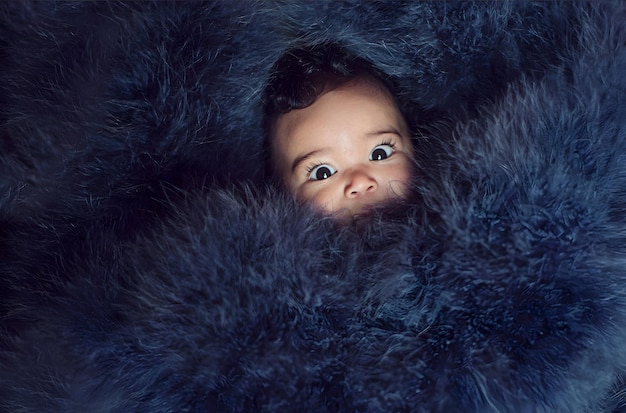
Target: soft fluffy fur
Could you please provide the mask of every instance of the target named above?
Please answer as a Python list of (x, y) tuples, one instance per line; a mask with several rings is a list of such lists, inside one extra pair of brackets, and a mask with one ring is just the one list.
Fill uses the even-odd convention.
[[(2, 3), (0, 33), (1, 156), (0, 253), (2, 323), (0, 333), (0, 409), (7, 412), (439, 412), (559, 412), (610, 411), (621, 408), (623, 391), (620, 374), (626, 367), (626, 16), (624, 2), (456, 3), (451, 2), (216, 2)], [(341, 227), (263, 184), (261, 94), (272, 64), (289, 46), (336, 40), (399, 79), (401, 103), (412, 110), (421, 170), (408, 205), (378, 211), (372, 219)]]

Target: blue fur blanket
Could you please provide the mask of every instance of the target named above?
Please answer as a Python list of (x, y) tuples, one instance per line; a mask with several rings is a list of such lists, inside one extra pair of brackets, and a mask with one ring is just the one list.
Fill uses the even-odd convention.
[[(621, 374), (626, 370), (626, 13), (624, 2), (377, 2), (223, 1), (203, 2), (2, 2), (0, 15), (0, 412), (603, 412), (619, 410), (624, 403)], [(327, 41), (338, 42), (398, 79), (400, 103), (409, 110), (421, 167), (409, 201), (403, 207), (381, 210), (357, 225), (339, 226), (264, 184), (261, 95), (273, 63), (289, 47)]]

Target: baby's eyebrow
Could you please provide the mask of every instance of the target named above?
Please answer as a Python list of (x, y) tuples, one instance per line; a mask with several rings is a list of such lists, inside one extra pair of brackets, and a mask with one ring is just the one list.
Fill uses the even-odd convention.
[(296, 157), (292, 165), (292, 172), (294, 172), (300, 164), (318, 153), (323, 152), (323, 149), (318, 149)]
[(368, 133), (367, 136), (377, 136), (387, 134), (394, 134), (400, 136), (402, 136), (400, 132), (394, 127), (389, 127), (385, 128)]

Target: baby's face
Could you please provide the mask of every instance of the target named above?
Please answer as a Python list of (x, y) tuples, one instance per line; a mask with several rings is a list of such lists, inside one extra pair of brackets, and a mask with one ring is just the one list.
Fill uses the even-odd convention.
[(361, 82), (350, 84), (324, 93), (310, 107), (291, 111), (278, 117), (275, 126), (272, 142), (272, 151), (278, 172), (286, 187), (299, 201), (309, 203), (323, 213), (346, 217), (367, 212), (374, 205), (392, 199), (405, 197), (412, 174), (413, 153), (406, 122), (389, 94), (377, 87)]

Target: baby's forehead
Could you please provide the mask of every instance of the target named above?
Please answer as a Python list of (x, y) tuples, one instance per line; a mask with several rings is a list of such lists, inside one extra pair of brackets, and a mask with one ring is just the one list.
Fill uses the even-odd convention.
[(344, 99), (343, 94), (337, 92), (352, 91), (356, 91), (360, 96), (377, 103), (388, 105), (404, 119), (399, 107), (390, 90), (380, 81), (372, 77), (360, 77), (343, 82), (339, 84), (333, 83), (325, 85), (321, 91), (313, 101), (307, 106), (302, 108), (292, 109), (279, 114), (275, 118), (272, 126), (272, 138), (274, 138), (276, 133), (276, 124), (286, 117), (297, 119), (296, 114), (300, 112), (300, 109), (307, 109), (322, 100), (326, 102), (337, 99)]
[(388, 103), (392, 103), (395, 107), (397, 104), (392, 93), (386, 85), (380, 80), (372, 76), (361, 76), (349, 80), (333, 87), (329, 87), (320, 94), (317, 99), (318, 99), (332, 91), (338, 91), (350, 89), (358, 89), (360, 93), (367, 94), (374, 99), (383, 99)]
[(373, 85), (362, 83), (351, 83), (335, 88), (326, 90), (318, 96), (312, 104), (302, 109), (295, 109), (279, 115), (275, 121), (274, 138), (285, 138), (284, 134), (296, 130), (314, 128), (325, 122), (331, 122), (327, 125), (338, 125), (354, 121), (349, 117), (341, 117), (340, 113), (347, 107), (351, 113), (358, 113), (380, 107), (382, 113), (397, 112), (395, 106), (392, 106), (393, 101), (389, 95)]

